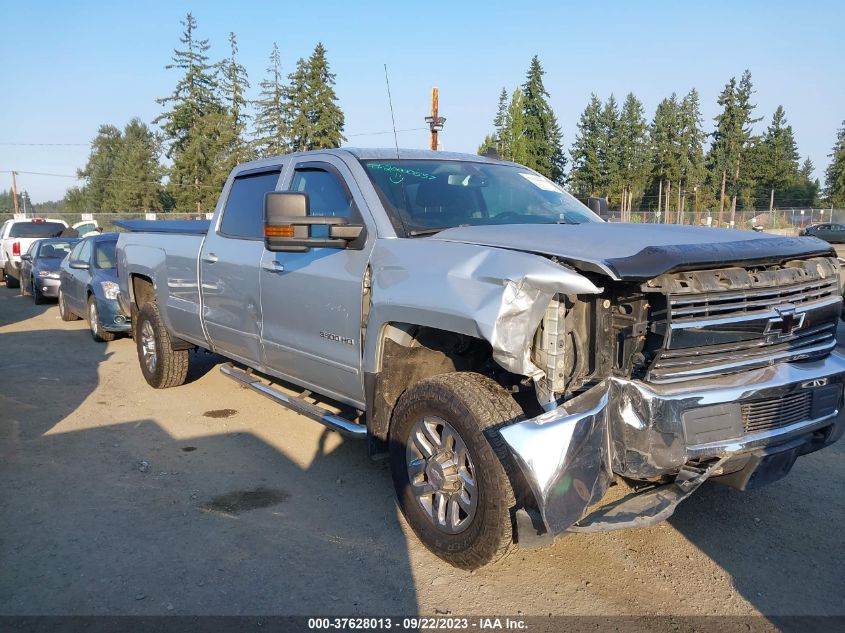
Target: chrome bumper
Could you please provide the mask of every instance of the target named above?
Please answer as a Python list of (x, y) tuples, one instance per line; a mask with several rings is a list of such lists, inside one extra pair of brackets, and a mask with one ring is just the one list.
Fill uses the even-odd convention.
[[(834, 352), (822, 360), (780, 364), (739, 374), (666, 385), (656, 385), (612, 377), (554, 410), (500, 430), (533, 492), (545, 530), (553, 535), (567, 529), (584, 518), (589, 507), (601, 500), (614, 474), (644, 481), (679, 474), (691, 461), (717, 459), (722, 464), (728, 458), (830, 427), (825, 446), (839, 438), (845, 429), (842, 413), (842, 389), (845, 378), (845, 357)], [(816, 389), (835, 391), (835, 402), (818, 416), (776, 428), (748, 434), (742, 429), (740, 407), (744, 402), (772, 400)], [(718, 468), (709, 468), (698, 476), (689, 494), (709, 476), (720, 474)]]

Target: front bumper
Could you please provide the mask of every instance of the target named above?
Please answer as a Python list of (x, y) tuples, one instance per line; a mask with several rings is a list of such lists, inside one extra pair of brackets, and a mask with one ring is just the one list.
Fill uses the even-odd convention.
[[(552, 411), (500, 430), (533, 492), (544, 530), (552, 535), (574, 527), (603, 496), (615, 474), (632, 479), (657, 481), (677, 475), (675, 488), (655, 495), (663, 506), (657, 514), (663, 519), (707, 478), (729, 472), (730, 464), (761, 448), (783, 444), (804, 436), (808, 441), (801, 450), (803, 454), (835, 442), (843, 433), (843, 384), (845, 380), (845, 358), (834, 352), (824, 359), (776, 365), (743, 373), (668, 385), (657, 385), (611, 377)], [(742, 404), (769, 403), (809, 392), (809, 413), (805, 419), (750, 433), (743, 428)], [(621, 521), (620, 526), (637, 525), (636, 516), (630, 521)]]
[(61, 280), (48, 278), (36, 277), (35, 282), (39, 291), (44, 297), (57, 298)]
[(103, 329), (110, 332), (123, 333), (131, 332), (131, 319), (121, 311), (119, 303), (117, 299), (114, 300), (102, 298), (98, 298), (98, 308), (100, 319), (100, 324)]

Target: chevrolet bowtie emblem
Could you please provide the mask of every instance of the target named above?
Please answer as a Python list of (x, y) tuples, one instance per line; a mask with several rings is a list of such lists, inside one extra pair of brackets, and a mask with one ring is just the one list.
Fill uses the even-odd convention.
[(795, 306), (790, 304), (776, 306), (774, 309), (778, 316), (769, 319), (765, 332), (767, 334), (774, 334), (779, 338), (789, 336), (802, 327), (803, 327), (806, 314), (802, 312), (796, 314)]

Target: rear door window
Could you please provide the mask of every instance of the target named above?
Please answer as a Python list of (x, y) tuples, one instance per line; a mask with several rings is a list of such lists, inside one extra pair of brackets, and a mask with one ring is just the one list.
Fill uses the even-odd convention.
[(263, 239), (264, 235), (263, 224), (263, 215), (264, 195), (268, 192), (275, 190), (280, 174), (279, 168), (272, 171), (249, 174), (235, 178), (225, 205), (219, 232), (225, 236), (246, 239)]

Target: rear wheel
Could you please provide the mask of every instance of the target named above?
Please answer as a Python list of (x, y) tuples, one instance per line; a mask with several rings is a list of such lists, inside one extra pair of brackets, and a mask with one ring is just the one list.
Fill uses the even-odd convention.
[(63, 321), (74, 321), (80, 319), (77, 315), (70, 311), (66, 303), (66, 299), (63, 291), (60, 287), (58, 297), (58, 302), (59, 312), (60, 316)]
[(88, 320), (92, 336), (96, 342), (106, 342), (113, 341), (116, 337), (115, 333), (104, 330), (100, 321), (96, 299), (92, 294), (88, 300)]
[(20, 284), (20, 280), (12, 275), (6, 269), (5, 276), (6, 284), (8, 288), (19, 288)]
[(138, 313), (136, 332), (136, 343), (139, 361), (144, 378), (150, 386), (159, 389), (183, 385), (187, 377), (189, 362), (189, 352), (185, 350), (173, 350), (170, 335), (165, 326), (156, 303), (152, 302), (145, 304)]
[(394, 411), (390, 432), (390, 465), (399, 506), (414, 532), (431, 551), (454, 566), (465, 569), (474, 569), (495, 561), (506, 555), (513, 543), (513, 512), (516, 506), (513, 482), (517, 481), (513, 463), (498, 429), (503, 423), (521, 418), (522, 412), (511, 396), (492, 380), (479, 374), (460, 372), (440, 375), (420, 381), (403, 394)]

